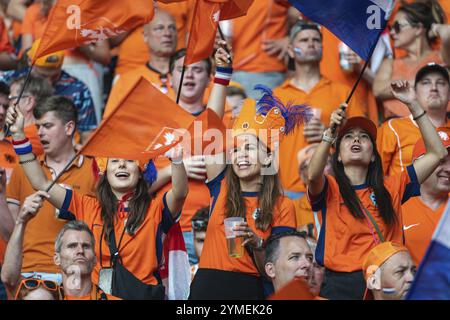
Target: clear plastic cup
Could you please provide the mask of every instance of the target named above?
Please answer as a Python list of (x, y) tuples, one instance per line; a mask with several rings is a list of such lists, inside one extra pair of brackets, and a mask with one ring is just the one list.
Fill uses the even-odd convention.
[(240, 217), (232, 217), (224, 219), (225, 232), (228, 250), (229, 257), (239, 258), (243, 256), (244, 252), (244, 248), (242, 245), (244, 238), (238, 235), (239, 231), (234, 231), (233, 228), (243, 222), (244, 222), (244, 218)]

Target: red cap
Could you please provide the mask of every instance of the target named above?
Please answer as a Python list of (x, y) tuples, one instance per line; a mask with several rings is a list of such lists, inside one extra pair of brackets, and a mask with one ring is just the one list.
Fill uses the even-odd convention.
[(339, 131), (338, 138), (339, 138), (350, 129), (358, 127), (362, 129), (368, 133), (374, 141), (376, 141), (377, 133), (377, 128), (375, 124), (370, 120), (364, 117), (352, 117), (348, 119), (347, 120), (343, 126)]
[[(446, 127), (438, 127), (436, 130), (445, 148), (449, 148), (450, 146), (450, 128)], [(423, 139), (420, 139), (416, 144), (414, 147), (413, 152), (413, 160), (414, 160), (424, 155), (426, 152), (425, 144)]]

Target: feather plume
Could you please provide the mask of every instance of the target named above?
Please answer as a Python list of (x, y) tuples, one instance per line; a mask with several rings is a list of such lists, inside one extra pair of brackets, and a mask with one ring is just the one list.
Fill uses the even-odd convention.
[(145, 165), (145, 169), (143, 173), (143, 177), (146, 182), (151, 185), (152, 184), (157, 180), (157, 171), (155, 166), (153, 160), (149, 160), (149, 162)]
[(262, 96), (257, 102), (256, 106), (258, 114), (262, 115), (266, 115), (272, 108), (276, 107), (280, 110), (282, 115), (285, 120), (285, 130), (284, 132), (286, 135), (290, 133), (294, 130), (296, 126), (306, 123), (312, 118), (312, 111), (310, 107), (306, 104), (296, 105), (289, 102), (285, 105), (275, 96), (273, 94), (271, 89), (263, 85), (256, 85), (253, 89), (262, 92)]

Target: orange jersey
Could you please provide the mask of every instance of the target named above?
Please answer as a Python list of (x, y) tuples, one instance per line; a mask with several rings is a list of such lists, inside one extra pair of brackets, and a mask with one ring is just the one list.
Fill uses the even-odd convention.
[[(150, 59), (150, 55), (147, 44), (145, 43), (143, 25), (134, 29), (122, 42), (119, 47), (118, 56), (118, 60), (115, 72), (117, 75), (121, 75), (147, 63)], [(158, 7), (170, 13), (174, 17), (177, 28), (177, 49), (185, 48), (188, 29), (190, 26), (189, 22), (191, 19), (193, 5), (191, 0), (186, 0), (186, 1), (174, 3), (166, 4), (158, 2)]]
[[(352, 88), (359, 75), (359, 72), (345, 72), (340, 65), (339, 46), (341, 42), (337, 37), (325, 28), (322, 28), (323, 44), (323, 57), (320, 64), (321, 73), (328, 79), (341, 83)], [(360, 102), (361, 110), (372, 120), (376, 125), (378, 122), (377, 105), (370, 86), (368, 83), (362, 80), (358, 85), (353, 96)]]
[(434, 211), (425, 204), (422, 201), (421, 197), (416, 197), (409, 200), (402, 205), (403, 217), (403, 228), (407, 247), (415, 264), (419, 266), (426, 252), (428, 247), (431, 242), (432, 236), (448, 202), (442, 204)]
[[(421, 134), (416, 122), (412, 120), (412, 115), (402, 118), (391, 119), (382, 124), (377, 133), (377, 149), (380, 154), (382, 161), (384, 175), (389, 176), (405, 171), (407, 166), (409, 166), (412, 162), (412, 155), (414, 147), (417, 142), (421, 138)], [(447, 120), (447, 126), (450, 126), (450, 120)]]
[[(119, 242), (124, 230), (125, 221), (123, 217), (115, 219), (114, 227), (116, 242), (123, 266), (137, 278), (146, 284), (153, 285), (159, 284), (154, 274), (158, 268), (162, 253), (162, 232), (167, 234), (174, 221), (166, 203), (166, 193), (159, 194), (152, 200), (146, 215), (141, 225), (133, 237), (125, 232), (119, 248)], [(101, 250), (102, 254), (100, 256), (100, 242), (103, 226), (103, 221), (101, 217), (101, 206), (99, 201), (94, 197), (85, 195), (83, 196), (68, 189), (62, 208), (60, 210), (59, 217), (68, 220), (77, 219), (85, 222), (93, 232), (95, 239), (95, 252), (98, 260), (93, 272), (92, 277), (94, 283), (98, 283), (100, 267), (110, 268), (110, 252), (105, 239), (101, 240)]]
[(41, 3), (37, 2), (27, 8), (22, 22), (22, 34), (28, 34), (32, 35), (33, 39), (38, 39), (42, 37), (47, 21), (47, 17), (44, 17), (41, 12)]
[[(306, 104), (315, 109), (320, 109), (322, 123), (328, 126), (331, 114), (341, 103), (345, 101), (350, 91), (349, 87), (323, 77), (316, 86), (308, 93), (294, 86), (290, 80), (286, 80), (280, 87), (274, 89), (273, 93), (285, 104), (289, 102), (296, 104)], [(297, 152), (308, 145), (303, 134), (304, 126), (301, 125), (283, 139), (280, 145), (280, 169), (279, 174), (282, 185), (285, 190), (297, 192), (304, 192), (306, 189), (300, 178), (298, 171)], [(347, 117), (365, 115), (358, 100), (354, 97), (350, 102), (347, 111)]]
[(287, 16), (288, 6), (277, 0), (259, 0), (253, 2), (246, 15), (232, 20), (233, 26), (232, 44), (234, 53), (233, 66), (235, 71), (260, 72), (282, 72), (286, 69), (283, 61), (278, 59), (276, 55), (268, 55), (263, 49), (263, 42), (267, 40), (283, 39), (287, 34)]
[(95, 285), (93, 285), (92, 289), (90, 294), (85, 296), (80, 297), (66, 296), (65, 295), (64, 300), (122, 300), (122, 299), (105, 293), (99, 288)]
[[(203, 249), (199, 264), (199, 269), (213, 269), (244, 273), (255, 276), (259, 276), (259, 272), (254, 264), (250, 255), (244, 249), (244, 255), (240, 258), (229, 258), (224, 228), (225, 208), (227, 193), (225, 170), (213, 180), (207, 183), (211, 196), (211, 213), (208, 225)], [(290, 230), (294, 230), (296, 226), (295, 213), (294, 207), (292, 201), (286, 197), (281, 196), (273, 212), (273, 218), (271, 226), (264, 232), (256, 228), (253, 216), (254, 211), (258, 208), (258, 197), (257, 192), (242, 192), (247, 209), (246, 220), (249, 226), (255, 234), (265, 240), (273, 233)]]
[[(420, 60), (416, 62), (407, 62), (403, 59), (394, 59), (393, 62), (391, 81), (398, 80), (407, 80), (413, 82), (415, 81), (415, 77), (418, 70), (429, 63), (434, 62), (439, 64), (443, 64), (443, 62), (440, 53), (437, 51), (433, 51), (431, 52)], [(401, 102), (396, 99), (389, 99), (383, 101), (384, 114), (384, 118), (395, 117), (404, 117), (410, 114), (408, 107)]]
[[(29, 222), (25, 231), (23, 246), (23, 259), (22, 272), (40, 272), (59, 273), (60, 269), (55, 265), (53, 260), (54, 250), (54, 242), (56, 237), (66, 221), (56, 218), (56, 210), (49, 202), (45, 201), (37, 216)], [(80, 156), (64, 174), (60, 177), (59, 184), (67, 188), (71, 188), (83, 194), (94, 194), (95, 190), (95, 180), (93, 172), (93, 159)], [(11, 177), (10, 182), (7, 186), (7, 200), (9, 204), (22, 205), (27, 197), (35, 193), (24, 172), (21, 166), (17, 166), (14, 170)], [(43, 169), (47, 177), (53, 180), (55, 176), (46, 164), (41, 156), (39, 158)]]
[(145, 65), (141, 65), (141, 66), (127, 73), (120, 76), (113, 86), (106, 105), (104, 112), (104, 117), (107, 117), (119, 104), (124, 97), (124, 95), (128, 93), (132, 87), (136, 82), (138, 78), (143, 77), (152, 83), (152, 85), (159, 89), (162, 92), (166, 94), (170, 97), (174, 97), (175, 95), (170, 85), (169, 77), (168, 76), (163, 80), (158, 73), (150, 69)]
[[(324, 190), (319, 194), (310, 198), (312, 209), (318, 211), (322, 224), (316, 251), (316, 259), (318, 263), (335, 272), (352, 272), (361, 270), (363, 260), (370, 250), (377, 244), (375, 240), (380, 241), (373, 225), (365, 219), (357, 219), (353, 216), (345, 205), (336, 180), (331, 176), (327, 175)], [(354, 186), (355, 191), (362, 204), (371, 214), (375, 220), (385, 240), (403, 244), (403, 226), (401, 205), (411, 197), (420, 195), (420, 186), (413, 166), (409, 166), (406, 171), (398, 175), (385, 178), (384, 184), (391, 196), (393, 205), (398, 222), (390, 228), (384, 223), (377, 207), (372, 190), (366, 185)]]

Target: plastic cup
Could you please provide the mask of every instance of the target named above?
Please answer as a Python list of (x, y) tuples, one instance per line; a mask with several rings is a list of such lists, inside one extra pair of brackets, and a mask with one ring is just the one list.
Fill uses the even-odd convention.
[(229, 256), (235, 258), (239, 258), (243, 256), (244, 252), (244, 248), (242, 245), (244, 238), (238, 235), (238, 231), (233, 230), (233, 228), (243, 222), (244, 222), (244, 218), (240, 217), (232, 217), (224, 219), (225, 232)]

